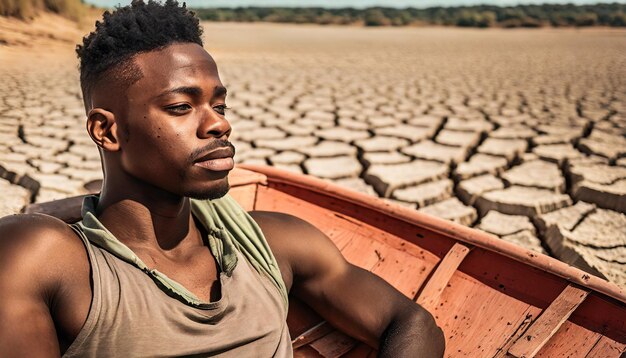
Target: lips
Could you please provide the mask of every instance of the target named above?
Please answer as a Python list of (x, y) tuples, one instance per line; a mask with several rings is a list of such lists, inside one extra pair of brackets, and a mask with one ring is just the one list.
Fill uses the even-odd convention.
[(194, 165), (213, 171), (228, 171), (234, 169), (234, 162), (233, 158), (234, 154), (234, 150), (230, 147), (223, 147), (211, 151), (203, 155), (194, 161)]

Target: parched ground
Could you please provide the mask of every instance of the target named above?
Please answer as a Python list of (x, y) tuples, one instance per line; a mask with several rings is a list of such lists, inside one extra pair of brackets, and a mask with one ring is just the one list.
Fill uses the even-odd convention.
[[(332, 180), (339, 184), (469, 226), (476, 227), (518, 244), (551, 255), (626, 287), (626, 49), (625, 32), (605, 29), (477, 30), (445, 28), (363, 28), (221, 23), (205, 25), (206, 48), (214, 55), (227, 88), (238, 162), (267, 164)], [(63, 35), (40, 28), (3, 22), (0, 50), (0, 176), (1, 193), (0, 216), (18, 212), (28, 203), (47, 201), (85, 192), (85, 184), (102, 177), (97, 150), (86, 135), (73, 44), (82, 33), (65, 22)]]

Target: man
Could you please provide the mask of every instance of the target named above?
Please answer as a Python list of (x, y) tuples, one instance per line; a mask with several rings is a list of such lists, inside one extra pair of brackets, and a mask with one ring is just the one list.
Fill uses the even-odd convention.
[(40, 215), (18, 215), (0, 220), (0, 356), (192, 356), (285, 357), (292, 356), (291, 343), (285, 321), (288, 293), (308, 303), (331, 324), (378, 349), (381, 356), (431, 357), (443, 355), (443, 336), (430, 314), (374, 275), (347, 263), (330, 240), (310, 224), (289, 215), (270, 212), (245, 213), (228, 195), (228, 173), (233, 167), (234, 147), (227, 141), (232, 130), (225, 118), (226, 91), (219, 78), (215, 62), (203, 48), (198, 20), (185, 8), (170, 0), (163, 4), (138, 2), (105, 15), (77, 49), (81, 64), (81, 83), (87, 115), (87, 131), (99, 148), (105, 175), (101, 195), (84, 200), (82, 222), (71, 227), (52, 217)]

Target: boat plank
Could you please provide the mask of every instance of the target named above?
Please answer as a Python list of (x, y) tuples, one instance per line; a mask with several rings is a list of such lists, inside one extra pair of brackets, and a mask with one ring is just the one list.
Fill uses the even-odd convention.
[(593, 331), (599, 332), (615, 341), (626, 344), (626, 308), (625, 304), (608, 297), (600, 295), (595, 292), (588, 296), (586, 300), (572, 314), (569, 321)]
[(290, 295), (289, 300), (289, 309), (287, 319), (287, 321), (291, 337), (298, 337), (307, 331), (324, 321), (320, 316), (307, 305), (298, 299)]
[(364, 343), (359, 343), (357, 346), (350, 351), (341, 357), (344, 358), (375, 358), (378, 352), (366, 344)]
[(443, 329), (446, 340), (446, 356), (470, 356), (491, 357), (497, 354), (500, 348), (505, 345), (508, 339), (515, 334), (519, 326), (518, 322), (528, 315), (537, 316), (540, 310), (512, 297), (501, 291), (492, 288), (457, 270), (450, 280), (446, 288), (441, 294), (439, 299), (430, 311), (433, 315), (439, 326)]
[(323, 358), (323, 356), (318, 352), (314, 349), (308, 345), (304, 346), (294, 350), (293, 353), (294, 358)]
[[(403, 237), (393, 234), (383, 228), (377, 227), (341, 213), (317, 205), (272, 188), (259, 186), (256, 210), (267, 210), (287, 213), (303, 219), (314, 225), (335, 242), (337, 236), (344, 235), (349, 232), (358, 236), (382, 242), (398, 250), (405, 251), (413, 255), (434, 263), (439, 262), (440, 258), (409, 240), (407, 242), (407, 237), (420, 237), (425, 242), (436, 241), (437, 238), (427, 239), (413, 226), (402, 233)], [(344, 209), (354, 204), (344, 202), (336, 207)], [(378, 219), (390, 225), (402, 225), (402, 223), (388, 223), (389, 219)], [(337, 199), (329, 198), (328, 200), (337, 202)]]
[(317, 214), (313, 217), (305, 216), (300, 205), (291, 208), (287, 211), (289, 214), (298, 216), (298, 217), (307, 221), (326, 234), (335, 244), (340, 250), (355, 238), (361, 236), (356, 230), (357, 225), (351, 222), (341, 220), (337, 220), (333, 213), (323, 210), (317, 210)]
[(352, 350), (360, 342), (339, 331), (336, 330), (308, 344), (317, 351), (322, 356), (326, 358), (338, 358)]
[(244, 210), (249, 211), (255, 210), (254, 209), (256, 198), (256, 192), (257, 184), (248, 184), (246, 185), (238, 186), (230, 188), (229, 193), (239, 204)]
[(471, 255), (465, 258), (459, 267), (459, 270), (473, 277), (480, 282), (517, 299), (536, 307), (543, 309), (547, 308), (567, 286), (566, 281), (552, 275), (548, 275), (545, 271), (530, 267), (521, 262), (515, 261), (506, 257), (479, 247), (473, 247)]
[(407, 297), (413, 299), (423, 284), (433, 268), (433, 265), (423, 261), (405, 252), (389, 248), (387, 255), (381, 254), (381, 258), (371, 271), (392, 285)]
[(589, 294), (589, 290), (568, 285), (558, 297), (543, 312), (522, 337), (517, 340), (509, 350), (508, 353), (515, 357), (533, 357), (544, 346), (576, 309), (586, 298)]
[(380, 259), (380, 255), (391, 250), (405, 251), (423, 261), (429, 270), (440, 260), (437, 256), (403, 239), (378, 228), (358, 221), (354, 219), (349, 220), (337, 213), (271, 188), (260, 186), (257, 192), (257, 198), (256, 209), (283, 212), (299, 217), (309, 222), (327, 235), (336, 244), (348, 261), (370, 271)]
[(230, 172), (228, 177), (231, 188), (251, 184), (258, 184), (256, 183), (265, 184), (267, 181), (267, 176), (261, 173), (242, 168), (236, 167)]
[[(601, 334), (587, 329), (569, 321), (566, 321), (555, 334), (539, 351), (534, 357), (541, 358), (560, 357), (583, 358), (590, 352), (602, 336)], [(606, 356), (602, 358), (608, 358), (611, 356)]]
[(335, 245), (341, 252), (354, 238), (358, 239), (359, 235), (357, 233), (346, 230), (340, 230), (337, 226), (336, 228), (327, 230), (321, 230), (325, 232), (329, 231), (333, 234), (332, 236), (328, 235), (331, 240)]
[(536, 316), (540, 314), (541, 310), (530, 305), (524, 315), (520, 316), (517, 322), (511, 324), (517, 327), (513, 333), (501, 347), (497, 349), (497, 353), (492, 358), (500, 358), (509, 357), (507, 352), (519, 337), (521, 337), (531, 324)]
[[(359, 245), (362, 240), (355, 240), (359, 235), (352, 229), (355, 225), (347, 221), (337, 220), (324, 209), (319, 209), (314, 205), (282, 193), (264, 187), (260, 187), (256, 207), (257, 210), (263, 210), (283, 212), (296, 216), (307, 221), (326, 234), (342, 252), (347, 250), (348, 254), (348, 260), (352, 259), (360, 262), (360, 264), (353, 262), (359, 266), (369, 270), (379, 260), (374, 251), (384, 246), (383, 245), (374, 243), (374, 240), (366, 240), (372, 245)], [(370, 254), (361, 258), (363, 249)], [(354, 240), (355, 243), (351, 245)]]
[(359, 240), (352, 240), (345, 246), (341, 252), (347, 261), (366, 270), (371, 271), (374, 266), (380, 261), (382, 257), (387, 256), (392, 249), (389, 247), (377, 241), (360, 238)]
[(455, 241), (446, 236), (427, 229), (387, 215), (382, 214), (378, 211), (364, 207), (358, 204), (286, 184), (270, 182), (270, 187), (260, 186), (257, 195), (257, 205), (262, 205), (263, 209), (258, 210), (269, 210), (289, 213), (293, 214), (293, 210), (298, 210), (298, 216), (317, 226), (316, 222), (323, 213), (331, 215), (336, 225), (338, 217), (354, 223), (353, 229), (367, 236), (386, 243), (395, 248), (408, 251), (412, 250), (414, 255), (419, 256), (420, 251), (426, 254), (426, 259), (430, 260), (432, 255), (435, 263), (442, 259), (453, 245)]
[(83, 200), (85, 195), (56, 200), (51, 202), (31, 204), (25, 207), (24, 213), (28, 214), (37, 213), (53, 216), (67, 223), (74, 223), (82, 219), (81, 209)]
[(450, 250), (439, 264), (434, 273), (417, 299), (417, 303), (427, 308), (431, 307), (446, 287), (450, 279), (470, 250), (464, 244), (456, 243)]
[(309, 344), (326, 335), (332, 332), (334, 329), (328, 322), (323, 321), (309, 329), (292, 340), (292, 348), (296, 349), (302, 346)]
[(603, 336), (589, 352), (585, 357), (592, 358), (600, 358), (617, 357), (621, 357), (626, 351), (626, 343), (621, 343), (611, 339), (609, 337)]
[[(335, 241), (337, 235), (348, 232), (360, 236), (380, 241), (389, 244), (395, 248), (407, 251), (413, 250), (415, 254), (423, 253), (423, 249), (421, 249), (415, 245), (408, 244), (405, 240), (378, 228), (356, 219), (323, 207), (272, 188), (261, 186), (258, 189), (257, 210), (263, 210), (283, 212), (296, 216), (309, 222), (325, 233), (331, 240)], [(328, 201), (338, 201), (329, 197)]]
[[(346, 216), (339, 213), (332, 212), (334, 226), (337, 225), (337, 218), (347, 221), (353, 224), (349, 227), (351, 231), (360, 236), (376, 240), (386, 244), (397, 250), (404, 251), (423, 260), (435, 263), (441, 259), (438, 256), (434, 255), (430, 252), (425, 250), (421, 247), (414, 243), (406, 240), (406, 237), (417, 236), (416, 230), (404, 232), (400, 233), (404, 236), (392, 234), (379, 228)], [(424, 240), (430, 240), (430, 238), (424, 238)]]
[[(257, 201), (255, 205), (255, 210), (264, 210), (281, 212), (296, 216), (310, 223), (328, 236), (341, 251), (353, 241), (361, 236), (357, 231), (358, 224), (347, 220), (337, 220), (336, 215), (330, 211), (319, 207), (315, 205), (275, 190), (266, 187), (260, 186), (257, 192)], [(376, 263), (374, 262), (366, 269), (369, 269)], [(382, 248), (382, 245), (377, 246)], [(355, 240), (359, 242), (362, 240)]]

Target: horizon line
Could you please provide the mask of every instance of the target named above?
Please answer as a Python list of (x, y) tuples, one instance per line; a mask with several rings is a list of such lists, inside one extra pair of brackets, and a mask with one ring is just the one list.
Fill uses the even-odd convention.
[[(521, 6), (567, 5), (578, 6), (599, 5), (626, 4), (626, 1), (599, 1), (577, 0), (554, 1), (546, 0), (535, 1), (531, 0), (527, 1), (503, 0), (489, 0), (475, 1), (471, 0), (433, 1), (426, 1), (421, 4), (413, 4), (411, 0), (406, 0), (388, 1), (380, 3), (377, 0), (369, 1), (362, 5), (355, 4), (359, 0), (353, 0), (335, 1), (331, 3), (321, 4), (316, 2), (300, 1), (292, 2), (289, 0), (272, 0), (268, 1), (263, 4), (253, 4), (251, 0), (227, 1), (211, 1), (212, 4), (202, 4), (203, 0), (186, 0), (178, 3), (186, 3), (187, 7), (199, 9), (224, 9), (247, 8), (278, 8), (301, 9), (315, 8), (324, 9), (347, 9), (364, 10), (372, 8), (407, 9), (452, 8), (468, 7), (489, 6), (503, 8)], [(85, 3), (106, 7), (112, 7), (129, 5), (131, 1), (101, 0), (84, 0)]]

